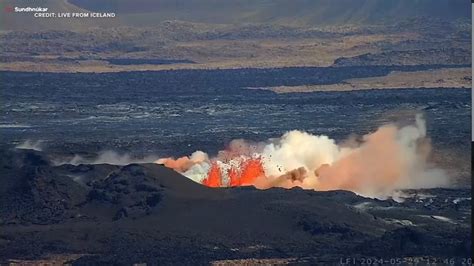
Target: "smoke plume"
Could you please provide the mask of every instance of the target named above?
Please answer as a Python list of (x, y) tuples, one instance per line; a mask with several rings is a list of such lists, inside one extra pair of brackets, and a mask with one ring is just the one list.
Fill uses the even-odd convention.
[(15, 147), (15, 148), (20, 149), (29, 149), (31, 150), (42, 151), (43, 147), (42, 146), (42, 141), (38, 140), (39, 141), (27, 140), (23, 142)]
[(272, 139), (263, 143), (252, 143), (242, 140), (236, 140), (230, 143), (228, 148), (211, 157), (202, 151), (197, 151), (190, 156), (176, 159), (170, 158), (163, 158), (155, 162), (174, 169), (195, 181), (211, 187), (252, 185), (261, 189), (276, 187), (290, 188), (295, 186), (322, 191), (340, 189), (349, 190), (365, 196), (382, 198), (393, 195), (398, 189), (444, 187), (450, 185), (449, 179), (444, 171), (431, 165), (428, 160), (431, 149), (429, 140), (426, 136), (426, 125), (421, 115), (417, 115), (415, 124), (401, 127), (391, 124), (383, 125), (375, 131), (362, 137), (361, 141), (349, 140), (340, 144), (326, 136), (319, 136), (296, 130), (288, 132), (278, 139)]
[(74, 155), (74, 157), (70, 159), (64, 160), (57, 160), (52, 162), (56, 165), (71, 164), (71, 165), (90, 164), (101, 164), (122, 165), (126, 165), (134, 163), (151, 163), (156, 161), (159, 158), (155, 156), (150, 156), (139, 158), (132, 157), (128, 154), (122, 154), (112, 151), (100, 151), (96, 158), (85, 158), (79, 155)]

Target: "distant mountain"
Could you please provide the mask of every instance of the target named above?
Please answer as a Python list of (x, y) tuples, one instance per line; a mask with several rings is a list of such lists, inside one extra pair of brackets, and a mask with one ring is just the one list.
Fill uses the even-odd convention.
[(470, 3), (465, 0), (224, 0), (136, 0), (132, 1), (124, 0), (69, 0), (73, 4), (90, 10), (105, 11), (114, 11), (130, 18), (129, 23), (151, 24), (161, 20), (177, 20), (212, 23), (274, 23), (308, 25), (333, 24), (342, 24), (389, 23), (408, 18), (419, 17), (431, 17), (449, 20), (462, 18), (470, 19)]
[(44, 13), (88, 12), (87, 10), (70, 3), (66, 0), (47, 0), (35, 1), (13, 0), (2, 0), (0, 3), (0, 30), (26, 30), (30, 31), (51, 30), (84, 30), (93, 27), (102, 26), (100, 27), (113, 26), (114, 21), (108, 20), (68, 18), (53, 18), (49, 17), (45, 18), (34, 18), (34, 12), (8, 12), (7, 10), (17, 7), (22, 8), (30, 7), (33, 8), (37, 7), (48, 8), (47, 12)]
[(116, 19), (33, 19), (32, 14), (8, 13), (2, 10), (1, 21), (1, 30), (80, 29), (95, 27), (126, 26), (153, 26), (161, 22), (169, 20), (176, 20), (216, 24), (229, 24), (258, 23), (307, 26), (353, 24), (385, 24), (413, 18), (426, 17), (450, 21), (461, 19), (468, 20), (472, 17), (470, 3), (466, 0), (133, 0), (47, 0), (31, 2), (19, 0), (7, 0), (0, 3), (2, 9), (9, 5), (22, 7), (29, 5), (49, 7), (51, 12), (74, 12), (84, 10), (118, 13)]

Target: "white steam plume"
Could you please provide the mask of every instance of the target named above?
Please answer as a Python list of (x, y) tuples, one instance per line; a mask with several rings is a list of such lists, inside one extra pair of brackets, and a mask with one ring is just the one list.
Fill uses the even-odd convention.
[(42, 142), (41, 140), (35, 141), (31, 140), (27, 140), (23, 142), (15, 147), (17, 149), (27, 149), (39, 151), (42, 151), (43, 147)]
[(264, 143), (252, 144), (241, 140), (233, 141), (228, 148), (210, 160), (206, 153), (200, 152), (189, 157), (183, 157), (176, 160), (169, 158), (162, 159), (157, 162), (174, 169), (197, 182), (201, 182), (207, 177), (213, 164), (217, 165), (220, 170), (223, 185), (229, 184), (229, 169), (236, 169), (246, 160), (257, 158), (261, 163), (264, 173), (255, 177), (252, 184), (258, 188), (283, 187), (288, 188), (299, 186), (307, 189), (322, 190), (330, 190), (343, 189), (352, 191), (365, 196), (383, 198), (393, 195), (398, 189), (445, 187), (450, 185), (450, 180), (443, 170), (430, 165), (428, 158), (431, 151), (431, 146), (429, 140), (426, 136), (426, 125), (421, 115), (417, 115), (415, 124), (402, 127), (398, 127), (393, 124), (384, 125), (372, 133), (363, 136), (362, 141), (351, 145), (339, 145), (332, 139), (326, 136), (319, 136), (296, 130), (288, 132), (278, 139)]
[(156, 156), (148, 156), (141, 158), (137, 158), (133, 157), (128, 154), (120, 154), (116, 152), (112, 151), (101, 151), (96, 158), (92, 159), (85, 158), (76, 154), (72, 159), (59, 161), (55, 161), (54, 164), (57, 165), (69, 164), (73, 165), (86, 164), (101, 164), (122, 165), (126, 165), (134, 163), (150, 163), (154, 162), (159, 158)]

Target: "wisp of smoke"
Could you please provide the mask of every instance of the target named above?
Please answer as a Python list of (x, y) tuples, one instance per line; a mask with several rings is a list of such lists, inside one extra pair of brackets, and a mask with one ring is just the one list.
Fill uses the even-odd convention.
[(35, 141), (31, 140), (27, 140), (22, 143), (16, 146), (15, 148), (18, 149), (27, 149), (39, 151), (42, 151), (42, 142), (41, 140)]
[(429, 164), (428, 159), (431, 149), (429, 140), (426, 136), (426, 125), (421, 115), (417, 115), (415, 124), (401, 127), (391, 124), (382, 126), (372, 133), (365, 135), (360, 142), (351, 141), (351, 145), (337, 144), (335, 140), (323, 135), (319, 136), (296, 130), (288, 132), (278, 139), (273, 139), (263, 143), (254, 144), (243, 140), (236, 140), (230, 143), (229, 147), (212, 157), (199, 150), (190, 156), (177, 159), (163, 158), (156, 161), (181, 173), (194, 181), (213, 187), (252, 185), (261, 189), (276, 187), (290, 188), (295, 186), (322, 191), (344, 189), (369, 197), (385, 198), (391, 196), (399, 189), (445, 187), (450, 185), (450, 181), (444, 171)]
[(101, 164), (122, 165), (126, 165), (134, 163), (151, 163), (156, 161), (159, 158), (155, 156), (148, 156), (141, 158), (137, 158), (133, 157), (128, 154), (120, 154), (116, 152), (112, 151), (103, 151), (98, 154), (97, 158), (90, 159), (81, 157), (83, 156), (76, 155), (71, 159), (52, 162), (56, 165), (71, 164), (71, 165), (90, 164)]

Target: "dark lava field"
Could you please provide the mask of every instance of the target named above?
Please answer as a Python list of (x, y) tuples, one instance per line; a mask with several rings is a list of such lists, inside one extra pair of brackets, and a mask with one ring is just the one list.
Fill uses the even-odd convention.
[[(75, 255), (69, 261), (77, 265), (130, 265), (134, 263), (196, 265), (203, 265), (224, 260), (253, 259), (277, 259), (296, 264), (336, 264), (348, 258), (360, 263), (369, 258), (404, 263), (416, 260), (422, 263), (447, 260), (460, 264), (469, 262), (471, 251), (470, 128), (471, 102), (469, 89), (440, 89), (436, 88), (276, 94), (270, 91), (247, 88), (289, 85), (333, 84), (349, 78), (385, 75), (392, 71), (436, 68), (440, 66), (301, 68), (222, 70), (192, 70), (95, 74), (66, 74), (2, 72), (0, 77), (2, 85), (0, 115), (0, 264), (12, 260), (35, 260), (56, 255)], [(214, 189), (205, 187), (161, 165), (144, 163), (124, 165), (102, 164), (67, 164), (76, 155), (91, 159), (104, 150), (135, 158), (189, 155), (198, 149), (214, 154), (233, 139), (241, 138), (254, 141), (261, 141), (280, 136), (288, 130), (297, 129), (328, 136), (339, 142), (353, 135), (363, 135), (386, 123), (406, 123), (414, 119), (416, 113), (422, 113), (427, 121), (427, 131), (433, 147), (433, 160), (457, 180), (454, 187), (405, 191), (405, 201), (368, 199), (347, 191), (316, 192), (297, 188), (258, 190), (251, 187)]]
[(266, 69), (190, 70), (89, 74), (26, 73), (12, 72), (0, 72), (0, 81), (2, 85), (0, 115), (1, 144), (19, 144), (27, 139), (33, 142), (42, 141), (44, 150), (75, 153), (91, 153), (107, 149), (142, 155), (176, 156), (189, 154), (198, 149), (211, 153), (223, 148), (230, 140), (240, 138), (255, 141), (262, 141), (280, 136), (287, 131), (296, 129), (319, 135), (326, 135), (339, 141), (353, 134), (362, 135), (372, 131), (385, 123), (413, 121), (416, 113), (423, 113), (427, 122), (428, 134), (436, 145), (465, 149), (460, 154), (469, 154), (470, 122), (470, 93), (468, 89), (412, 89), (278, 94), (264, 90), (246, 89), (259, 87), (333, 84), (352, 78), (382, 76), (394, 71), (407, 71), (436, 69), (444, 66), (422, 66), (332, 67), (326, 68), (310, 67)]
[(101, 165), (73, 165), (51, 166), (40, 152), (20, 150), (2, 152), (0, 164), (2, 175), (0, 183), (0, 219), (2, 230), (0, 234), (0, 258), (5, 262), (9, 259), (37, 259), (54, 254), (80, 254), (74, 261), (74, 265), (105, 264), (130, 265), (134, 263), (195, 265), (203, 265), (221, 260), (242, 259), (292, 259), (295, 264), (338, 264), (341, 259), (350, 258), (360, 262), (364, 260), (394, 260), (407, 263), (415, 259), (421, 262), (452, 260), (458, 265), (467, 261), (471, 252), (471, 218), (470, 189), (438, 189), (407, 191), (411, 196), (401, 203), (391, 200), (380, 200), (364, 198), (347, 191), (316, 192), (295, 188), (290, 190), (275, 188), (261, 191), (253, 188), (215, 189), (204, 187), (158, 164), (133, 164), (125, 166)]

